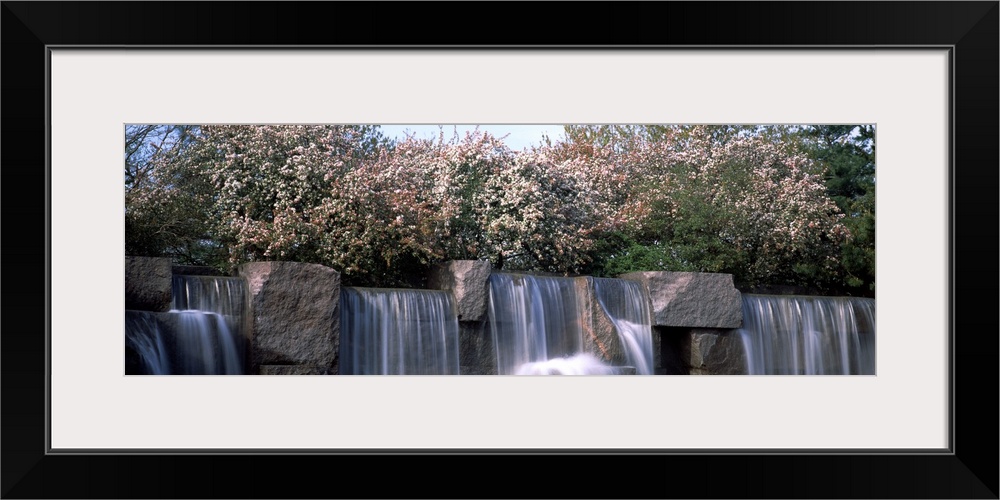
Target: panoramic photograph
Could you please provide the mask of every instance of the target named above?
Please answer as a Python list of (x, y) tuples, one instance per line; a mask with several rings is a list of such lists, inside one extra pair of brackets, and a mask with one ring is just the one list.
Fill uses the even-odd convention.
[(125, 375), (876, 375), (875, 266), (875, 126), (871, 124), (355, 124), (263, 125), (129, 124), (124, 127)]

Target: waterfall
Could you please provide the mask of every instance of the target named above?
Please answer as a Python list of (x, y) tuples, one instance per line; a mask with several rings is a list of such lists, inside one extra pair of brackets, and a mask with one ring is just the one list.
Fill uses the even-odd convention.
[(448, 375), (459, 374), (458, 320), (451, 295), (445, 291), (363, 288), (344, 287), (341, 294), (340, 374), (425, 375)]
[(244, 278), (230, 277), (174, 275), (172, 279), (172, 300), (171, 309), (176, 310), (198, 310), (216, 313), (224, 317), (229, 325), (236, 327), (240, 327), (249, 308), (247, 298), (246, 283)]
[(157, 375), (165, 375), (170, 373), (171, 365), (161, 329), (155, 318), (148, 314), (139, 313), (125, 314), (126, 350), (134, 353), (134, 366), (127, 367), (126, 372), (136, 372), (136, 374)]
[(635, 281), (607, 278), (593, 278), (597, 301), (604, 312), (614, 325), (620, 340), (625, 349), (629, 364), (635, 367), (636, 374), (645, 375), (653, 374), (652, 322), (649, 300), (642, 285)]
[(174, 275), (172, 281), (172, 308), (170, 313), (176, 316), (178, 325), (175, 338), (177, 354), (180, 362), (177, 373), (190, 374), (241, 374), (245, 373), (244, 364), (245, 343), (243, 333), (247, 322), (248, 303), (245, 279), (229, 277), (196, 276)]
[(742, 303), (744, 320), (743, 327), (738, 330), (746, 351), (748, 374), (799, 374), (820, 375), (851, 374), (875, 375), (875, 300), (870, 298), (834, 297), (779, 296), (743, 294)]
[(243, 374), (243, 350), (239, 347), (236, 335), (227, 322), (224, 316), (217, 313), (197, 310), (187, 310), (183, 311), (170, 311), (176, 317), (177, 327), (174, 339), (177, 358), (174, 374), (202, 375)]
[(489, 324), (495, 347), (499, 374), (508, 375), (517, 373), (520, 366), (528, 363), (543, 362), (554, 358), (569, 357), (581, 352), (583, 343), (582, 315), (578, 311), (576, 282), (573, 278), (545, 277), (519, 274), (493, 273), (488, 280), (490, 288), (488, 310)]
[(249, 324), (249, 305), (245, 282), (242, 278), (174, 275), (172, 279), (172, 298), (170, 311), (164, 313), (126, 312), (126, 348), (135, 355), (134, 365), (128, 368), (129, 373), (201, 375), (244, 374), (246, 345), (245, 332)]

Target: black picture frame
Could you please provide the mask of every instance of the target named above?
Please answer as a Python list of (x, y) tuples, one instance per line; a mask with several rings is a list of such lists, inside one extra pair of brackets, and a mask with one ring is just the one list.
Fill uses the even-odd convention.
[[(5, 240), (2, 251), (8, 266), (2, 358), (2, 494), (4, 498), (174, 498), (451, 497), (918, 498), (998, 498), (996, 285), (998, 226), (998, 82), (1000, 2), (778, 2), (506, 3), (140, 2), (2, 2), (2, 97)], [(631, 452), (590, 454), (510, 452), (455, 453), (259, 454), (47, 454), (47, 354), (49, 233), (47, 187), (47, 46), (164, 46), (409, 46), (415, 44), (427, 46), (626, 46), (951, 47), (952, 65), (951, 273), (951, 448), (948, 453), (909, 454), (711, 453), (664, 454)]]

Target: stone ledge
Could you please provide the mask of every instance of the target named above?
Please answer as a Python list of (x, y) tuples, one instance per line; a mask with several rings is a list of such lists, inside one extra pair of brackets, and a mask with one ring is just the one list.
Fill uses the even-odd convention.
[(261, 375), (321, 375), (320, 371), (315, 366), (307, 365), (260, 365), (258, 372)]
[(679, 272), (636, 272), (620, 275), (621, 278), (639, 281), (645, 285), (650, 296), (654, 326), (713, 328), (738, 328), (742, 326), (742, 305), (740, 292), (734, 287), (732, 275), (717, 273)]
[(444, 262), (433, 266), (429, 272), (428, 281), (428, 288), (449, 291), (452, 295), (455, 301), (457, 315), (460, 321), (478, 321), (484, 318), (486, 311), (487, 299), (489, 291), (489, 279), (491, 272), (491, 265), (489, 261), (479, 260), (458, 260)]
[(170, 309), (172, 297), (172, 271), (170, 258), (125, 256), (125, 309), (130, 310), (160, 312), (165, 312)]
[(254, 262), (239, 266), (238, 275), (247, 278), (253, 315), (252, 340), (252, 361), (249, 373), (257, 373), (263, 365), (311, 365), (324, 374), (336, 373), (339, 347), (340, 315), (340, 272), (322, 265), (291, 262)]

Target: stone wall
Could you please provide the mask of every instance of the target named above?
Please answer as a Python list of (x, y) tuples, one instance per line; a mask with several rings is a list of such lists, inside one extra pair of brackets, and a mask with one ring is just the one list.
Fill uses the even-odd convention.
[(726, 328), (739, 328), (742, 324), (742, 314), (741, 293), (733, 286), (733, 278), (731, 274), (688, 272), (638, 272), (621, 275), (621, 278), (639, 281), (645, 285), (649, 294), (654, 325), (672, 327)]
[(589, 277), (580, 277), (575, 279), (577, 288), (577, 310), (581, 312), (585, 321), (582, 322), (583, 331), (583, 350), (594, 355), (607, 364), (614, 366), (626, 366), (628, 362), (626, 347), (622, 345), (614, 324), (597, 302), (593, 279)]
[(735, 375), (747, 373), (745, 350), (737, 330), (731, 329), (688, 328), (678, 327), (653, 327), (655, 373), (659, 375)]
[(428, 278), (428, 288), (447, 291), (452, 294), (459, 322), (460, 374), (475, 375), (495, 375), (497, 371), (494, 344), (487, 322), (487, 308), (489, 292), (489, 277), (492, 271), (490, 262), (482, 260), (447, 261), (431, 267)]
[[(135, 256), (126, 256), (124, 265), (125, 313), (124, 321), (127, 328), (134, 328), (138, 325), (146, 324), (150, 327), (165, 330), (173, 326), (173, 318), (164, 313), (170, 309), (172, 297), (172, 278), (171, 259)], [(126, 338), (125, 345), (124, 374), (144, 374), (139, 354)]]
[(460, 374), (467, 375), (497, 375), (497, 359), (492, 334), (485, 319), (477, 321), (459, 321)]
[(171, 260), (167, 258), (137, 257), (125, 256), (125, 310), (164, 312), (170, 309), (172, 294), (172, 277)]
[[(339, 365), (340, 295), (340, 273), (323, 265), (288, 262), (257, 262), (240, 265), (237, 272), (248, 280), (252, 315), (252, 336), (250, 373), (302, 373), (337, 374)], [(267, 369), (261, 372), (261, 367), (269, 365), (294, 366), (299, 368)]]
[[(339, 366), (340, 292), (340, 272), (322, 265), (286, 262), (258, 262), (241, 265), (236, 272), (248, 281), (252, 315), (249, 337), (248, 374), (337, 374)], [(642, 283), (649, 295), (653, 325), (654, 366), (656, 374), (738, 374), (746, 372), (742, 343), (734, 329), (742, 325), (741, 294), (734, 286), (731, 275), (710, 273), (642, 272), (619, 276)], [(427, 279), (430, 288), (448, 291), (453, 295), (459, 320), (460, 368), (462, 374), (496, 375), (496, 354), (487, 316), (491, 267), (488, 261), (450, 261), (432, 267)], [(155, 313), (170, 310), (171, 272), (185, 272), (188, 268), (172, 267), (169, 259), (126, 257), (126, 309)], [(578, 304), (584, 327), (584, 349), (612, 365), (626, 365), (626, 354), (611, 322), (596, 303), (593, 278), (579, 276), (576, 280)], [(169, 328), (169, 318), (156, 316), (157, 321)], [(127, 356), (126, 365), (135, 363), (134, 357)]]
[(449, 261), (432, 266), (428, 278), (428, 289), (443, 290), (451, 292), (454, 300), (459, 321), (476, 322), (485, 318), (489, 291), (488, 279), (492, 271), (490, 261), (476, 260), (463, 260), (459, 261)]
[(638, 272), (625, 274), (621, 278), (639, 281), (646, 287), (650, 298), (653, 321), (653, 330), (655, 373), (668, 375), (737, 374), (746, 372), (745, 354), (741, 342), (734, 329), (740, 328), (743, 322), (741, 293), (735, 288), (732, 275), (716, 273), (680, 272)]

